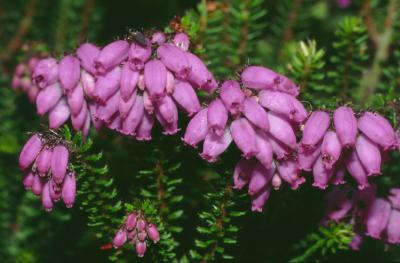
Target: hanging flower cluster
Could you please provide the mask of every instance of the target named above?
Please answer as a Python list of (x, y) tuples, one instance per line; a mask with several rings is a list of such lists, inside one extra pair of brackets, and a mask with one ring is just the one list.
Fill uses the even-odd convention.
[(53, 209), (54, 203), (62, 199), (65, 204), (68, 208), (72, 207), (74, 203), (76, 194), (76, 182), (75, 173), (68, 168), (69, 156), (69, 152), (68, 148), (61, 139), (52, 136), (40, 134), (33, 134), (24, 146), (20, 154), (19, 161), (19, 168), (24, 171), (23, 185), (27, 189), (31, 189), (34, 194), (42, 197), (42, 204), (44, 209), (49, 212)]
[(365, 112), (357, 119), (352, 109), (343, 105), (333, 112), (333, 119), (334, 129), (329, 129), (331, 122), (329, 114), (323, 111), (313, 111), (304, 126), (302, 139), (301, 139), (298, 152), (298, 160), (299, 168), (305, 171), (312, 171), (314, 178), (314, 186), (324, 189), (330, 184), (336, 185), (344, 183), (345, 170), (347, 170), (357, 183), (361, 190), (369, 185), (368, 176), (376, 176), (381, 174), (381, 163), (387, 159), (387, 151), (398, 148), (398, 140), (395, 132), (389, 121), (377, 113)]
[(299, 126), (307, 117), (307, 113), (301, 102), (296, 97), (299, 93), (299, 88), (290, 80), (286, 77), (266, 68), (258, 66), (248, 66), (241, 74), (241, 85), (238, 81), (230, 80), (223, 82), (220, 88), (219, 97), (213, 100), (209, 105), (194, 116), (189, 123), (183, 139), (185, 143), (194, 147), (200, 142), (204, 140), (201, 157), (209, 162), (215, 162), (218, 158), (229, 146), (233, 141), (242, 154), (242, 158), (235, 167), (234, 178), (234, 188), (240, 189), (249, 184), (249, 194), (252, 199), (252, 210), (261, 211), (270, 193), (271, 185), (278, 190), (283, 180), (295, 189), (306, 180), (299, 175), (300, 170), (296, 166), (295, 152), (297, 147), (295, 131), (299, 130)]
[(135, 246), (137, 255), (140, 257), (143, 257), (146, 251), (149, 241), (156, 243), (160, 240), (160, 236), (156, 226), (152, 223), (148, 222), (145, 217), (141, 211), (134, 211), (128, 215), (125, 221), (122, 226), (117, 232), (113, 240), (113, 246), (117, 249), (121, 248), (124, 244), (128, 242)]
[(39, 89), (37, 85), (33, 84), (31, 79), (32, 73), (36, 66), (39, 60), (37, 57), (31, 57), (26, 64), (22, 63), (21, 63), (17, 65), (12, 79), (11, 86), (14, 90), (21, 90), (27, 93), (28, 97), (31, 102), (35, 102), (38, 92), (39, 94)]
[(376, 186), (373, 185), (364, 189), (354, 189), (344, 186), (337, 187), (327, 194), (326, 205), (327, 209), (324, 221), (325, 224), (328, 220), (333, 220), (337, 222), (346, 222), (353, 225), (355, 235), (349, 246), (354, 250), (359, 250), (363, 239), (367, 236), (377, 239), (381, 239), (390, 244), (400, 244), (400, 188), (394, 188), (390, 189), (389, 194), (386, 198), (376, 196)]

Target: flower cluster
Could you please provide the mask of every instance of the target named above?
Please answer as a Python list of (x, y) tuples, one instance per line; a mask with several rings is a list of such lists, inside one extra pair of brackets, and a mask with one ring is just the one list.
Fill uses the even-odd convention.
[(354, 250), (358, 250), (365, 236), (371, 237), (375, 239), (383, 239), (390, 244), (400, 244), (400, 188), (394, 188), (390, 189), (389, 194), (386, 198), (376, 196), (376, 186), (373, 185), (364, 189), (352, 189), (349, 187), (337, 187), (327, 194), (327, 211), (325, 217), (324, 223), (329, 220), (333, 220), (337, 222), (344, 221), (354, 226), (355, 235), (349, 246)]
[(239, 190), (249, 183), (249, 193), (253, 200), (252, 210), (261, 211), (269, 195), (271, 185), (277, 190), (284, 179), (294, 190), (304, 182), (304, 178), (300, 177), (295, 158), (295, 153), (297, 145), (295, 132), (299, 129), (299, 125), (307, 118), (307, 112), (300, 101), (296, 97), (299, 93), (298, 87), (286, 77), (266, 68), (258, 66), (248, 66), (241, 74), (242, 88), (238, 81), (228, 80), (221, 84), (219, 97), (215, 98), (210, 104), (195, 115), (188, 124), (183, 140), (187, 144), (194, 147), (203, 140), (203, 147), (200, 156), (208, 162), (215, 162), (222, 153), (228, 148), (232, 141), (242, 153), (242, 158), (236, 166), (234, 174), (234, 187)]
[(72, 207), (74, 203), (76, 194), (76, 184), (75, 173), (68, 168), (69, 156), (69, 150), (59, 138), (55, 138), (40, 134), (33, 134), (24, 146), (20, 154), (19, 161), (19, 168), (24, 171), (23, 185), (27, 189), (31, 189), (34, 194), (42, 197), (42, 204), (44, 209), (49, 212), (53, 209), (54, 203), (62, 199), (65, 204), (68, 208)]
[(128, 242), (135, 246), (137, 255), (140, 257), (143, 257), (146, 251), (148, 241), (150, 240), (156, 243), (160, 240), (160, 236), (156, 226), (152, 223), (148, 222), (145, 217), (141, 211), (134, 211), (128, 215), (124, 223), (117, 232), (113, 240), (113, 246), (117, 249), (123, 246), (127, 242)]
[[(74, 129), (81, 132), (86, 136), (89, 131), (91, 124), (98, 129), (104, 125), (125, 135), (134, 136), (139, 140), (151, 140), (151, 132), (155, 119), (164, 127), (164, 134), (175, 134), (178, 130), (178, 106), (190, 116), (198, 112), (201, 107), (195, 89), (211, 92), (217, 88), (217, 84), (213, 76), (199, 57), (188, 51), (190, 41), (188, 36), (183, 33), (178, 33), (173, 36), (169, 36), (161, 32), (154, 33), (150, 39), (137, 31), (134, 38), (126, 40), (117, 40), (101, 48), (89, 43), (82, 44), (74, 54), (66, 55), (58, 61), (53, 58), (46, 58), (38, 61), (36, 65), (31, 67), (32, 83), (27, 84), (30, 90), (37, 90), (37, 97), (32, 97), (36, 102), (38, 115), (49, 114), (49, 127), (53, 129), (58, 128), (70, 118)], [(20, 76), (22, 71), (18, 65), (15, 75)]]
[(365, 112), (357, 119), (352, 109), (343, 105), (333, 112), (333, 119), (334, 129), (329, 129), (331, 122), (329, 114), (323, 111), (316, 111), (311, 114), (304, 126), (302, 139), (301, 139), (298, 152), (298, 160), (299, 168), (306, 171), (312, 171), (314, 178), (314, 186), (325, 189), (329, 183), (335, 185), (344, 183), (345, 170), (347, 170), (357, 183), (361, 190), (369, 185), (368, 176), (381, 175), (381, 164), (386, 159), (387, 151), (397, 148), (398, 144), (397, 136), (389, 121), (377, 113)]
[(11, 87), (15, 90), (21, 90), (27, 93), (28, 97), (31, 102), (35, 102), (37, 96), (39, 92), (39, 90), (38, 86), (32, 83), (31, 75), (37, 64), (39, 60), (37, 57), (31, 57), (26, 64), (22, 63), (18, 64), (16, 67), (12, 80)]

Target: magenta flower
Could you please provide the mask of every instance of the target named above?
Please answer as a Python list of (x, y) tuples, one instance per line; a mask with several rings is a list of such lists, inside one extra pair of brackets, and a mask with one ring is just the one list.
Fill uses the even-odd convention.
[(259, 66), (250, 66), (246, 68), (245, 68), (243, 72), (241, 74), (241, 79), (245, 87), (258, 90), (265, 89), (273, 89), (274, 84), (274, 80), (278, 77), (277, 73), (267, 68)]
[(323, 111), (314, 111), (304, 125), (303, 136), (301, 140), (301, 146), (305, 148), (306, 150), (310, 149), (314, 149), (317, 145), (323, 138), (330, 124), (330, 119), (329, 114)]
[(252, 202), (252, 206), (251, 210), (257, 212), (261, 212), (263, 211), (263, 207), (270, 196), (271, 188), (269, 185), (267, 186), (255, 195), (251, 196)]
[(273, 157), (273, 150), (270, 142), (268, 137), (264, 131), (260, 130), (256, 130), (255, 138), (256, 138), (257, 151), (258, 151), (255, 156), (266, 169), (270, 169), (272, 167)]
[(339, 140), (343, 147), (350, 147), (355, 145), (357, 132), (357, 120), (353, 111), (350, 107), (342, 106), (335, 110), (333, 117), (334, 124), (337, 135)]
[(271, 135), (275, 138), (281, 143), (287, 146), (292, 149), (294, 149), (297, 147), (295, 134), (291, 126), (286, 120), (279, 116), (271, 112), (268, 112), (267, 114), (270, 127), (269, 131)]
[(324, 165), (322, 156), (320, 156), (316, 161), (314, 165), (313, 166), (313, 171), (314, 181), (313, 186), (315, 186), (321, 189), (326, 189), (327, 186), (333, 174), (333, 170), (331, 169), (327, 169)]
[(150, 96), (151, 100), (158, 101), (162, 99), (166, 92), (167, 71), (165, 66), (160, 60), (154, 59), (146, 63), (144, 69), (144, 78), (147, 91)]
[(188, 116), (191, 116), (196, 113), (201, 109), (200, 102), (198, 98), (196, 93), (193, 88), (188, 82), (182, 81), (177, 81), (174, 88), (174, 92), (173, 92), (172, 96), (179, 106), (187, 112)]
[(332, 169), (335, 164), (338, 160), (341, 154), (342, 147), (336, 133), (332, 131), (327, 131), (322, 142), (321, 149), (322, 159), (324, 166), (328, 169)]
[(377, 145), (376, 145), (370, 140), (361, 134), (357, 139), (356, 144), (356, 151), (359, 158), (362, 164), (366, 171), (368, 176), (381, 174), (380, 170), (381, 164), (381, 157), (380, 150)]
[(259, 163), (257, 163), (252, 171), (249, 183), (248, 193), (252, 196), (257, 194), (261, 191), (267, 186), (275, 172), (275, 167), (271, 168), (272, 169), (267, 169), (262, 165)]
[(51, 171), (53, 180), (58, 184), (62, 183), (66, 174), (69, 158), (69, 154), (68, 150), (65, 146), (61, 145), (57, 145), (53, 150), (51, 162)]
[(25, 144), (21, 151), (19, 158), (19, 166), (21, 170), (24, 170), (30, 166), (34, 161), (42, 149), (42, 146), (43, 148), (41, 137), (37, 134), (33, 134), (30, 138)]
[(220, 99), (215, 99), (209, 104), (208, 109), (207, 116), (208, 122), (208, 126), (211, 132), (219, 136), (221, 136), (224, 132), (228, 119), (228, 112), (223, 103)]
[(42, 205), (46, 212), (50, 212), (53, 208), (53, 201), (50, 194), (50, 182), (48, 182), (43, 186), (42, 195)]
[(71, 116), (71, 120), (73, 128), (77, 131), (81, 130), (83, 127), (85, 123), (86, 118), (88, 111), (86, 103), (86, 101), (84, 101), (84, 105), (82, 106), (81, 110), (76, 116), (72, 115)]
[(125, 119), (126, 117), (129, 113), (136, 99), (137, 94), (136, 90), (131, 94), (129, 99), (125, 101), (121, 96), (122, 96), (120, 91), (120, 97), (118, 109), (119, 114), (122, 119)]
[(147, 41), (148, 45), (146, 46), (142, 46), (134, 42), (131, 45), (129, 49), (128, 60), (130, 66), (132, 70), (137, 71), (139, 71), (143, 69), (145, 64), (149, 59), (151, 56), (152, 48), (151, 50), (151, 45), (150, 41)]
[(117, 249), (121, 247), (126, 243), (127, 239), (127, 234), (126, 230), (122, 229), (120, 229), (116, 234), (113, 240), (113, 247)]
[(249, 122), (244, 118), (240, 118), (233, 121), (230, 126), (230, 130), (234, 141), (236, 145), (241, 151), (244, 158), (249, 158), (256, 155), (258, 152), (258, 150), (256, 138), (256, 134), (253, 128)]
[(57, 82), (58, 78), (58, 68), (57, 61), (53, 58), (46, 58), (48, 59), (43, 59), (39, 61), (34, 70), (32, 76), (33, 82), (41, 88), (44, 88)]
[(128, 101), (129, 100), (136, 89), (137, 84), (139, 79), (139, 72), (135, 71), (133, 71), (128, 63), (125, 63), (122, 67), (120, 83), (120, 89), (121, 97), (124, 101)]
[(230, 113), (231, 115), (236, 116), (242, 112), (243, 108), (243, 104), (245, 100), (245, 95), (242, 91), (238, 82), (233, 80), (230, 80), (223, 82), (220, 89), (220, 97), (226, 108)]
[(399, 211), (396, 209), (392, 209), (390, 215), (386, 231), (386, 234), (388, 243), (393, 244), (399, 244), (400, 242), (400, 211)]
[(23, 179), (23, 184), (26, 190), (31, 189), (31, 187), (32, 187), (35, 176), (35, 175), (32, 171), (28, 171), (26, 172), (25, 173)]
[(193, 118), (192, 118), (187, 126), (186, 131), (183, 138), (184, 143), (185, 143), (195, 148), (197, 144), (205, 139), (207, 135), (208, 131), (207, 109), (207, 108), (200, 110)]
[(43, 115), (53, 108), (61, 98), (63, 94), (61, 87), (59, 82), (53, 84), (46, 87), (40, 91), (36, 99), (36, 102), (37, 112), (39, 115)]
[(76, 183), (75, 174), (73, 173), (69, 173), (69, 174), (65, 176), (65, 179), (62, 188), (62, 198), (67, 208), (71, 208), (73, 205), (75, 201), (76, 193)]
[(367, 175), (367, 173), (360, 160), (357, 154), (356, 150), (352, 150), (352, 151), (346, 160), (346, 167), (351, 176), (353, 177), (358, 184), (359, 189), (363, 189), (368, 186), (369, 186)]
[(96, 73), (99, 75), (105, 75), (106, 73), (114, 68), (124, 61), (128, 56), (129, 47), (129, 43), (124, 40), (117, 40), (105, 46), (100, 52), (94, 62), (94, 65), (96, 69)]
[(173, 41), (173, 43), (178, 47), (185, 51), (187, 51), (189, 48), (190, 44), (190, 40), (188, 35), (184, 33), (178, 33), (174, 36)]
[(153, 34), (151, 38), (151, 43), (159, 45), (161, 45), (166, 42), (166, 37), (164, 33), (162, 32), (157, 32), (153, 33)]
[(95, 99), (99, 102), (104, 104), (108, 99), (118, 91), (120, 84), (121, 72), (121, 68), (117, 66), (112, 70), (105, 75), (103, 76), (99, 76), (96, 82), (94, 94), (93, 95)]
[(138, 126), (140, 123), (144, 115), (143, 97), (139, 95), (137, 95), (136, 99), (129, 113), (126, 117), (122, 122), (122, 128), (120, 132), (126, 135), (135, 135), (135, 131)]
[(49, 116), (49, 128), (53, 129), (57, 129), (63, 125), (68, 119), (70, 116), (70, 109), (68, 105), (67, 106), (67, 101), (63, 98), (58, 101), (58, 102), (56, 106), (50, 111)]
[(204, 159), (209, 162), (216, 162), (219, 156), (220, 155), (227, 149), (232, 141), (232, 137), (230, 132), (229, 129), (225, 129), (224, 135), (220, 136), (213, 134), (215, 133), (209, 132), (205, 138), (203, 146), (203, 150), (200, 156)]
[(94, 95), (95, 85), (96, 82), (94, 76), (84, 70), (82, 70), (81, 73), (81, 84), (84, 91), (84, 93), (90, 100), (94, 99)]
[(147, 247), (146, 242), (137, 242), (136, 245), (136, 252), (138, 256), (139, 257), (143, 257), (146, 251)]
[(379, 239), (381, 236), (388, 223), (390, 216), (391, 210), (390, 203), (385, 200), (380, 198), (376, 198), (369, 209), (368, 212), (366, 219), (366, 224), (367, 230), (366, 234), (371, 237), (377, 239)]
[(299, 176), (300, 172), (297, 164), (295, 160), (289, 159), (288, 160), (284, 160), (279, 162), (277, 165), (277, 169), (281, 178), (290, 185), (291, 189), (295, 190), (296, 189), (302, 184), (306, 181), (305, 180), (304, 178)]
[(51, 149), (47, 147), (43, 147), (43, 148), (40, 153), (39, 153), (35, 162), (37, 170), (39, 174), (39, 175), (44, 176), (46, 175), (50, 168), (51, 161), (52, 155), (52, 149)]
[(243, 188), (249, 182), (252, 171), (255, 165), (255, 161), (242, 158), (241, 158), (239, 162), (236, 165), (234, 171), (233, 178), (234, 184), (233, 188), (239, 190)]
[(157, 56), (164, 64), (170, 71), (174, 72), (176, 77), (180, 79), (184, 79), (188, 78), (191, 72), (191, 68), (188, 60), (186, 52), (175, 46), (168, 44), (164, 44), (159, 46), (157, 50)]
[(160, 235), (155, 225), (150, 223), (149, 223), (146, 228), (146, 231), (149, 238), (151, 240), (155, 243), (157, 243), (160, 239)]
[(265, 110), (260, 106), (255, 97), (251, 97), (253, 98), (246, 98), (243, 103), (243, 113), (246, 118), (255, 126), (265, 131), (269, 131), (270, 127), (267, 114)]
[(95, 59), (99, 56), (100, 50), (98, 47), (90, 43), (84, 43), (76, 50), (76, 54), (80, 60), (80, 63), (83, 68), (89, 73), (93, 75), (97, 74), (96, 73), (95, 63)]
[(84, 96), (83, 88), (81, 84), (78, 84), (75, 88), (68, 93), (67, 94), (67, 101), (71, 111), (71, 114), (74, 116), (78, 115), (81, 111), (83, 107), (85, 99)]
[(185, 53), (185, 54), (190, 70), (187, 80), (192, 83), (195, 87), (206, 91), (210, 93), (216, 89), (217, 87), (216, 82), (213, 76), (208, 69), (204, 63), (200, 58), (193, 54), (189, 52)]
[(136, 130), (136, 139), (142, 141), (147, 141), (152, 139), (151, 132), (152, 129), (154, 124), (155, 119), (153, 114), (148, 114), (150, 113), (145, 112), (141, 121), (139, 125)]
[(160, 114), (162, 117), (168, 124), (172, 124), (178, 121), (178, 113), (177, 108), (173, 100), (172, 100), (170, 96), (164, 96), (160, 102), (159, 101), (158, 109), (157, 109)]
[(60, 82), (62, 86), (66, 92), (70, 91), (74, 89), (78, 83), (80, 79), (80, 64), (79, 59), (72, 55), (67, 55), (60, 60), (58, 68), (58, 77)]
[(320, 155), (321, 151), (321, 147), (319, 146), (314, 149), (310, 150), (305, 150), (301, 148), (299, 148), (298, 153), (298, 163), (299, 169), (306, 171), (312, 171), (312, 168), (315, 162)]

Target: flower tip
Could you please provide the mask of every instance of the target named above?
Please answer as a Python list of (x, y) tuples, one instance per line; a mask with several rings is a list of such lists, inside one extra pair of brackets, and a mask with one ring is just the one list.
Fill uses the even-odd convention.
[(315, 182), (312, 184), (314, 187), (320, 188), (318, 189), (325, 190), (327, 187), (327, 185), (323, 185), (319, 183)]

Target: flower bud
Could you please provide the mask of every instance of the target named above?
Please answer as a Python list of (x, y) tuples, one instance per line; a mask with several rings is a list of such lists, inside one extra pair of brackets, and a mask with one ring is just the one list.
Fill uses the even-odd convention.
[(229, 146), (232, 141), (232, 137), (230, 131), (226, 128), (224, 133), (223, 136), (218, 136), (211, 132), (209, 132), (205, 138), (203, 145), (203, 150), (200, 156), (204, 159), (209, 162), (213, 162), (217, 161), (219, 155), (223, 153)]
[(126, 117), (122, 122), (122, 126), (121, 133), (125, 134), (126, 135), (134, 135), (137, 127), (140, 123), (142, 119), (144, 114), (143, 97), (139, 95), (137, 95), (136, 99), (129, 113)]
[(155, 243), (157, 243), (160, 239), (160, 235), (155, 225), (151, 223), (149, 223), (146, 228), (147, 234), (150, 240), (151, 240)]
[(147, 46), (142, 46), (136, 43), (132, 43), (129, 49), (129, 55), (128, 53), (129, 59), (128, 57), (129, 64), (132, 70), (137, 71), (139, 71), (143, 69), (146, 61), (151, 57), (152, 50), (150, 41), (147, 41)]
[(49, 116), (49, 128), (53, 129), (57, 129), (63, 125), (68, 119), (70, 116), (70, 109), (67, 104), (67, 102), (64, 97), (58, 101), (58, 102), (56, 106), (50, 111)]
[(243, 109), (243, 104), (245, 100), (245, 95), (242, 91), (238, 82), (233, 80), (229, 80), (222, 83), (220, 91), (220, 97), (226, 108), (233, 116), (237, 116)]
[(38, 175), (36, 173), (33, 179), (32, 187), (32, 191), (36, 196), (40, 196), (42, 193), (43, 188), (44, 184), (44, 179)]
[(225, 129), (227, 122), (228, 118), (228, 114), (227, 110), (224, 105), (220, 99), (215, 99), (209, 104), (207, 114), (208, 125), (210, 132), (214, 133), (216, 135), (221, 136), (223, 133)]
[(82, 70), (81, 75), (81, 83), (84, 93), (88, 98), (93, 99), (94, 99), (94, 94), (96, 82), (94, 76), (84, 70)]
[(83, 43), (76, 51), (76, 53), (80, 61), (81, 66), (89, 73), (93, 75), (96, 75), (95, 60), (98, 56), (100, 52), (100, 49), (96, 46), (90, 43)]
[(314, 165), (313, 166), (313, 171), (314, 181), (313, 186), (315, 186), (321, 189), (326, 189), (327, 185), (331, 178), (333, 174), (333, 170), (331, 169), (327, 169), (324, 165), (323, 160), (321, 155), (316, 161)]
[(50, 212), (53, 208), (54, 205), (52, 199), (50, 195), (50, 181), (48, 181), (44, 186), (42, 192), (42, 205), (46, 212)]
[(38, 156), (35, 163), (36, 165), (37, 170), (39, 174), (39, 175), (44, 176), (46, 175), (50, 168), (52, 153), (52, 149), (49, 148), (45, 146), (38, 155)]
[(252, 206), (251, 210), (257, 212), (261, 212), (263, 211), (263, 207), (270, 196), (271, 188), (269, 185), (263, 189), (258, 193), (255, 195), (251, 196), (252, 202)]
[(362, 133), (366, 136), (373, 142), (381, 146), (385, 150), (391, 149), (397, 147), (397, 140), (396, 135), (390, 123), (383, 117), (376, 113), (366, 112), (358, 119), (358, 127)]
[(244, 118), (240, 118), (233, 121), (230, 126), (230, 130), (234, 141), (236, 145), (241, 151), (243, 157), (247, 159), (253, 156), (257, 156), (258, 150), (256, 138), (256, 134), (253, 128), (249, 122)]
[(110, 97), (105, 103), (104, 105), (99, 105), (96, 112), (96, 118), (105, 122), (106, 123), (110, 123), (112, 119), (113, 116), (118, 113), (121, 99), (120, 96), (120, 92), (118, 91)]
[(26, 190), (31, 189), (31, 188), (33, 184), (35, 175), (34, 174), (32, 171), (26, 171), (24, 175), (23, 182), (23, 184)]
[(146, 230), (145, 229), (147, 224), (146, 223), (144, 219), (140, 218), (139, 218), (137, 222), (137, 223), (136, 227), (138, 232)]
[(387, 239), (388, 243), (393, 244), (399, 244), (400, 242), (400, 211), (399, 211), (396, 209), (392, 209), (390, 215), (390, 216), (387, 227), (386, 232)]
[(296, 138), (292, 127), (291, 126), (286, 120), (271, 112), (268, 112), (267, 115), (270, 128), (269, 129), (270, 134), (280, 142), (284, 144), (294, 150), (297, 146), (296, 142)]
[(297, 164), (295, 160), (287, 159), (289, 160), (286, 160), (280, 161), (278, 165), (277, 164), (277, 169), (281, 178), (289, 184), (293, 190), (297, 189), (299, 186), (305, 182), (304, 178), (299, 176), (300, 174)]
[(39, 135), (35, 134), (33, 134), (25, 144), (21, 151), (20, 155), (19, 156), (19, 169), (24, 170), (30, 166), (36, 158), (42, 149), (43, 145), (42, 146), (42, 141)]
[(73, 90), (77, 85), (80, 79), (80, 64), (79, 59), (72, 55), (67, 55), (60, 60), (58, 68), (58, 78), (65, 92), (67, 92)]
[(191, 70), (189, 76), (188, 74), (188, 79), (194, 86), (195, 87), (208, 92), (211, 92), (217, 87), (211, 82), (215, 81), (212, 75), (204, 63), (199, 57), (187, 51), (186, 56), (189, 66)]
[(318, 143), (322, 140), (330, 124), (330, 119), (329, 114), (323, 111), (314, 111), (309, 118), (305, 124), (303, 132), (303, 136), (301, 140), (301, 146), (307, 149), (314, 149)]
[(353, 111), (350, 107), (342, 106), (335, 110), (333, 117), (334, 124), (338, 139), (343, 147), (350, 147), (355, 145), (357, 132), (357, 120)]
[(269, 131), (270, 126), (268, 121), (268, 117), (266, 112), (259, 104), (255, 99), (256, 98), (246, 98), (243, 104), (243, 113), (246, 118), (254, 125), (259, 128), (265, 131)]
[(78, 115), (74, 116), (75, 115), (71, 115), (71, 120), (73, 128), (77, 131), (81, 130), (83, 127), (85, 123), (86, 118), (88, 111), (86, 102), (85, 100), (82, 108)]
[(73, 173), (68, 173), (70, 174), (66, 175), (65, 180), (62, 187), (62, 198), (67, 208), (71, 208), (73, 205), (75, 201), (76, 193), (76, 183), (75, 174)]
[(122, 67), (121, 77), (120, 84), (120, 88), (121, 98), (125, 101), (129, 101), (136, 88), (139, 78), (139, 72), (132, 70), (129, 64), (125, 63)]
[(105, 123), (107, 128), (111, 129), (122, 133), (121, 126), (122, 128), (122, 120), (119, 114), (115, 114), (109, 122), (110, 123)]
[(159, 46), (157, 50), (157, 56), (164, 64), (170, 71), (174, 72), (176, 77), (180, 79), (185, 79), (189, 77), (191, 72), (191, 68), (186, 54), (184, 51), (177, 47), (169, 44), (164, 44)]
[(308, 150), (302, 149), (304, 148), (299, 148), (298, 153), (298, 163), (299, 169), (306, 171), (312, 171), (312, 168), (318, 157), (320, 156), (321, 152), (321, 146), (319, 146), (314, 149)]
[[(135, 102), (137, 94), (136, 95), (136, 90), (129, 96), (131, 97), (127, 100), (125, 100), (121, 97), (120, 97), (118, 109), (120, 116), (123, 119), (127, 118), (126, 117), (129, 113), (132, 107)], [(122, 94), (120, 91), (120, 95)]]
[(189, 48), (190, 44), (190, 40), (188, 35), (184, 33), (178, 33), (174, 36), (173, 41), (173, 43), (178, 47), (184, 51), (187, 51)]
[(126, 243), (127, 239), (127, 234), (126, 230), (120, 229), (116, 234), (113, 240), (113, 245), (115, 249), (117, 249), (121, 247)]
[(169, 124), (171, 124), (177, 122), (178, 118), (178, 112), (176, 106), (174, 102), (171, 98), (170, 96), (164, 96), (159, 103), (158, 107), (158, 111), (164, 120)]
[(371, 237), (376, 239), (380, 239), (382, 234), (388, 223), (391, 211), (390, 203), (385, 200), (381, 198), (376, 198), (369, 209), (368, 212), (366, 219), (366, 224), (367, 230), (366, 234)]
[(41, 88), (44, 88), (57, 82), (58, 78), (58, 68), (57, 61), (53, 58), (46, 58), (48, 59), (43, 59), (39, 61), (34, 70), (32, 76), (33, 82)]
[(365, 187), (369, 186), (367, 175), (367, 173), (360, 160), (357, 154), (356, 150), (352, 150), (352, 151), (346, 160), (346, 167), (348, 171), (358, 184), (358, 188), (360, 189), (364, 189)]
[(257, 163), (252, 171), (250, 178), (248, 192), (250, 195), (254, 195), (259, 194), (261, 190), (267, 186), (275, 172), (275, 166), (270, 169), (265, 169), (265, 167), (259, 163)]
[(105, 75), (103, 76), (98, 77), (97, 81), (96, 82), (94, 94), (93, 94), (95, 99), (101, 103), (105, 104), (107, 100), (118, 91), (120, 83), (121, 71), (120, 67), (117, 66), (112, 70)]
[(137, 242), (136, 245), (136, 252), (139, 258), (140, 256), (140, 258), (143, 257), (146, 251), (146, 242)]
[(154, 44), (161, 45), (166, 42), (166, 37), (164, 33), (162, 32), (157, 32), (153, 33), (153, 34), (151, 38), (151, 43)]
[(266, 169), (270, 169), (272, 164), (273, 158), (273, 152), (271, 144), (268, 137), (264, 131), (258, 129), (257, 131), (256, 129), (256, 137), (255, 135), (258, 153), (255, 156), (259, 161)]
[(129, 43), (124, 40), (117, 40), (107, 45), (101, 50), (94, 63), (96, 70), (97, 75), (105, 75), (109, 71), (116, 67), (127, 58), (129, 49)]
[(188, 116), (191, 116), (196, 113), (201, 109), (200, 103), (196, 93), (192, 87), (188, 82), (182, 81), (177, 81), (176, 85), (175, 83), (174, 91), (172, 95), (174, 99), (179, 105), (181, 107), (188, 113)]
[(294, 106), (293, 102), (294, 98), (290, 95), (286, 93), (277, 91), (267, 90), (262, 90), (259, 94), (259, 103), (264, 107), (276, 113), (286, 117), (290, 120), (293, 120), (297, 112), (296, 108)]
[(322, 158), (324, 166), (328, 169), (332, 169), (334, 165), (338, 160), (340, 156), (342, 148), (339, 140), (336, 133), (332, 131), (327, 131), (322, 142), (321, 149)]
[(33, 103), (35, 102), (40, 90), (39, 89), (37, 85), (33, 84), (32, 84), (29, 89), (28, 92), (28, 97), (30, 102)]
[(51, 167), (52, 177), (54, 181), (58, 184), (60, 184), (63, 182), (66, 172), (68, 164), (69, 157), (69, 153), (67, 148), (63, 145), (57, 145), (53, 150), (51, 162)]
[(278, 175), (280, 174), (275, 173), (271, 180), (271, 184), (274, 190), (279, 190), (282, 184), (282, 180), (280, 176)]
[(166, 91), (165, 92), (167, 77), (167, 72), (166, 68), (160, 60), (154, 59), (149, 61), (145, 64), (144, 71), (144, 78), (147, 91), (153, 101), (158, 101), (165, 95)]
[(197, 147), (196, 146), (200, 141), (204, 140), (208, 132), (207, 110), (207, 108), (200, 110), (193, 118), (192, 118), (187, 126), (186, 131), (183, 138), (184, 143), (185, 143), (193, 147)]
[(175, 85), (175, 79), (173, 75), (170, 71), (167, 70), (167, 78), (166, 87), (166, 91), (168, 95), (172, 95), (174, 91)]
[(277, 73), (267, 68), (260, 66), (250, 66), (246, 68), (245, 68), (243, 72), (241, 74), (241, 81), (243, 82), (244, 86), (249, 88), (258, 90), (265, 89), (273, 89), (274, 84), (274, 80), (278, 77)]
[(74, 116), (78, 115), (81, 111), (84, 103), (83, 103), (85, 99), (84, 97), (83, 88), (81, 84), (79, 83), (75, 88), (68, 93), (67, 94), (67, 101), (71, 111), (71, 114)]
[(241, 189), (249, 182), (252, 171), (254, 166), (255, 166), (255, 161), (242, 158), (241, 158), (239, 162), (237, 163), (235, 167), (233, 176), (234, 184), (233, 188), (236, 189), (240, 190)]
[(368, 176), (381, 174), (380, 167), (381, 169), (381, 157), (380, 150), (377, 145), (370, 140), (366, 137), (362, 135), (359, 135), (356, 142), (356, 148), (357, 154), (362, 164), (366, 171)]
[(147, 141), (152, 139), (151, 132), (155, 121), (154, 114), (150, 114), (146, 112), (145, 111), (142, 119), (139, 125), (136, 130), (136, 139), (140, 141)]
[(42, 116), (54, 107), (60, 99), (62, 97), (63, 93), (60, 85), (58, 82), (46, 87), (40, 91), (36, 99), (36, 101), (37, 113)]
[(136, 228), (137, 218), (138, 216), (136, 212), (134, 212), (130, 213), (127, 217), (126, 222), (126, 228), (129, 232), (130, 231)]

